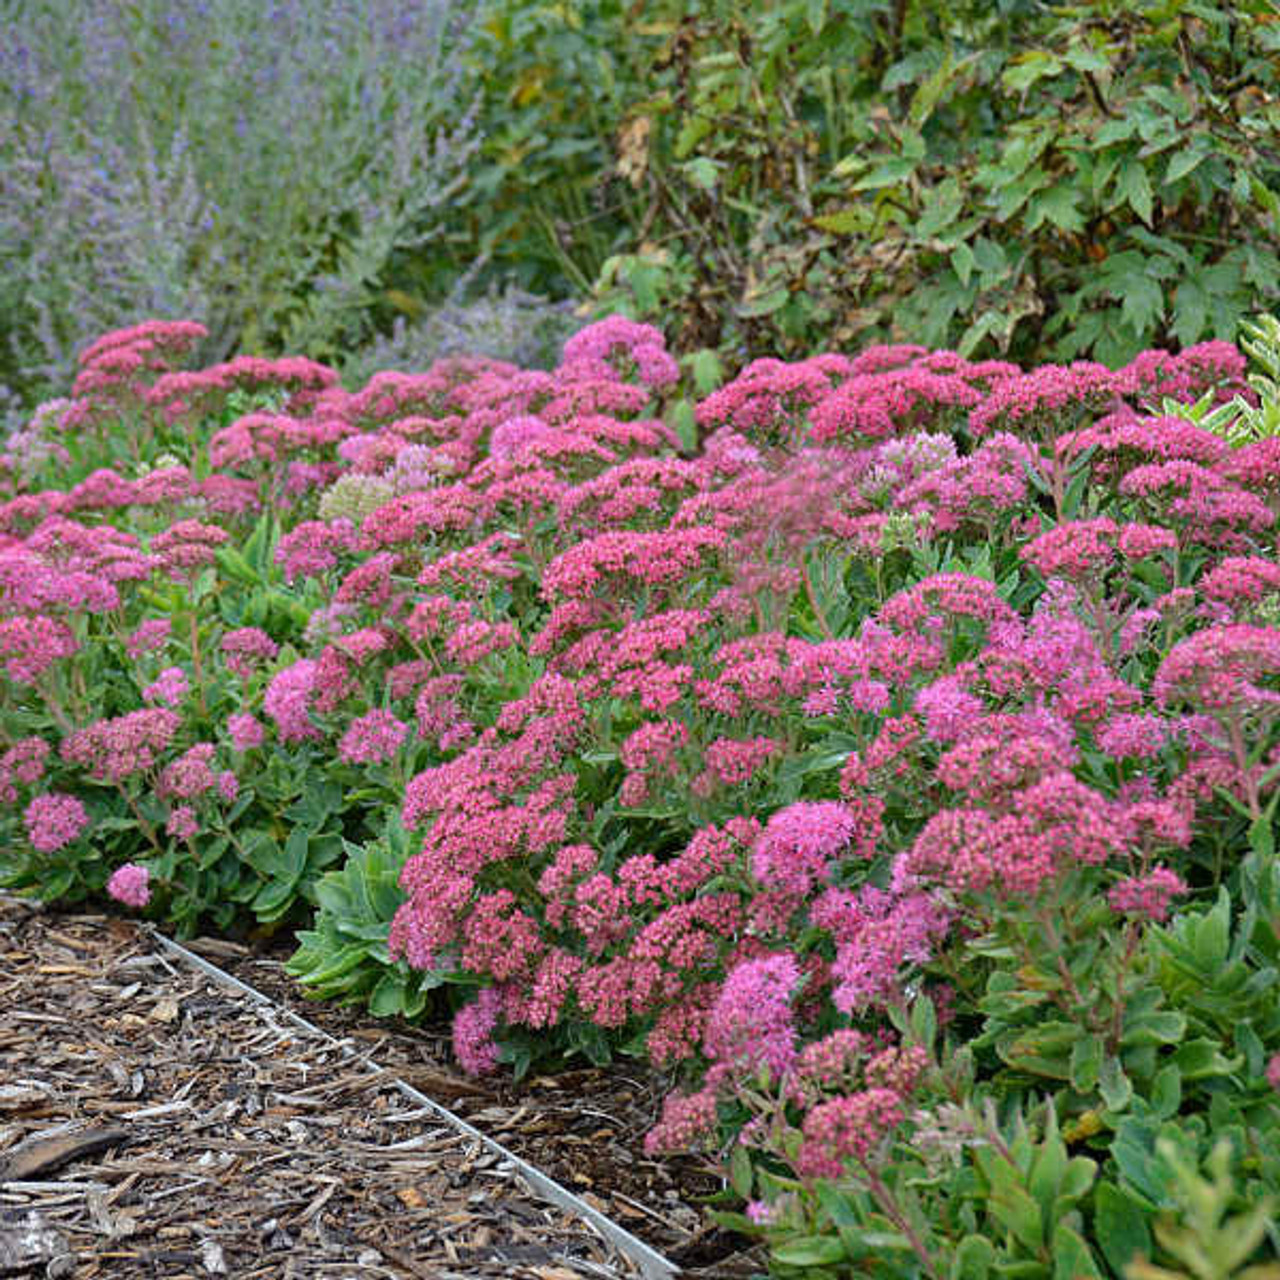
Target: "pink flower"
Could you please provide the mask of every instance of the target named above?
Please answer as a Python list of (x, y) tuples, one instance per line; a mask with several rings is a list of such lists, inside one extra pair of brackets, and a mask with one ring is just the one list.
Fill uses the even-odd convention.
[(387, 711), (378, 708), (352, 721), (338, 746), (338, 756), (349, 764), (378, 764), (393, 758), (408, 733), (408, 726)]
[(1154, 921), (1162, 921), (1167, 918), (1173, 898), (1189, 892), (1188, 886), (1176, 873), (1165, 867), (1157, 867), (1145, 876), (1125, 879), (1111, 888), (1108, 893), (1108, 902), (1114, 912), (1141, 916)]
[(502, 997), (496, 988), (484, 988), (477, 995), (476, 999), (458, 1011), (453, 1022), (453, 1052), (460, 1066), (470, 1075), (483, 1075), (492, 1072), (498, 1064), (498, 1048), (492, 1037), (502, 1006)]
[(257, 664), (273, 660), (280, 649), (265, 632), (255, 627), (246, 627), (227, 632), (221, 639), (220, 648), (225, 655), (228, 668), (243, 679), (250, 679)]
[(1183, 698), (1212, 712), (1231, 712), (1241, 705), (1274, 715), (1278, 695), (1261, 683), (1280, 676), (1280, 632), (1273, 628), (1234, 624), (1209, 627), (1181, 640), (1171, 650), (1157, 672), (1151, 688), (1160, 706), (1164, 708)]
[(143, 700), (150, 703), (163, 703), (171, 707), (177, 706), (185, 697), (189, 689), (188, 679), (184, 669), (177, 667), (171, 667), (162, 671), (156, 681), (142, 689)]
[(106, 886), (110, 896), (123, 904), (137, 908), (146, 907), (150, 897), (148, 868), (137, 864), (127, 863), (116, 869), (112, 874)]
[(805, 1178), (838, 1178), (843, 1174), (845, 1161), (851, 1158), (861, 1163), (869, 1160), (873, 1151), (905, 1118), (902, 1096), (890, 1088), (872, 1088), (854, 1094), (838, 1097), (815, 1107), (806, 1115), (803, 1125), (804, 1140), (796, 1161), (796, 1172)]
[(135, 711), (117, 718), (101, 720), (75, 732), (62, 742), (61, 755), (65, 761), (85, 766), (96, 780), (116, 782), (151, 768), (160, 754), (168, 747), (181, 723), (180, 717), (170, 710), (158, 708)]
[(62, 621), (43, 615), (4, 618), (0, 623), (0, 658), (9, 677), (16, 684), (32, 684), (59, 659), (70, 656), (80, 648), (69, 628)]
[(261, 745), (264, 739), (264, 726), (250, 713), (233, 713), (227, 719), (227, 728), (235, 750), (243, 753), (255, 749)]
[(1164, 719), (1155, 715), (1122, 713), (1113, 716), (1098, 733), (1098, 744), (1107, 754), (1116, 758), (1148, 759), (1158, 756), (1169, 738), (1170, 724)]
[(24, 811), (24, 821), (32, 846), (40, 852), (51, 853), (66, 846), (79, 837), (88, 825), (89, 817), (81, 801), (73, 796), (58, 794), (48, 794), (35, 797)]
[(137, 659), (144, 653), (156, 651), (164, 647), (170, 635), (171, 625), (169, 619), (153, 619), (142, 623), (137, 629), (126, 638), (125, 643), (126, 650), (131, 658)]
[(843, 1012), (863, 1011), (870, 1006), (885, 1006), (900, 992), (904, 971), (909, 964), (924, 964), (931, 958), (935, 942), (946, 935), (953, 915), (935, 898), (925, 893), (909, 892), (896, 896), (868, 885), (856, 892), (831, 887), (812, 906), (809, 919), (816, 926), (830, 932), (836, 944), (836, 958), (830, 971), (836, 982), (831, 1002)]
[(0, 756), (0, 803), (15, 804), (18, 798), (17, 784), (30, 786), (38, 782), (43, 775), (50, 748), (48, 742), (38, 736), (18, 740)]
[(717, 1097), (714, 1088), (706, 1088), (689, 1095), (671, 1093), (664, 1099), (662, 1116), (659, 1122), (645, 1137), (644, 1148), (647, 1154), (688, 1151), (698, 1140), (714, 1133), (717, 1122)]
[(166, 823), (166, 833), (178, 839), (190, 841), (198, 834), (199, 826), (194, 810), (189, 806), (180, 806), (172, 811)]
[(214, 743), (197, 743), (163, 769), (156, 783), (156, 795), (161, 798), (193, 799), (214, 787), (216, 779), (210, 766), (215, 753)]
[(799, 983), (800, 971), (794, 956), (786, 953), (767, 956), (738, 965), (729, 975), (709, 1014), (703, 1043), (706, 1055), (732, 1071), (749, 1073), (760, 1067), (766, 1067), (776, 1082), (792, 1067), (796, 1056), (796, 1030), (789, 1001)]
[(285, 743), (321, 738), (321, 733), (310, 721), (309, 706), (318, 671), (318, 661), (310, 659), (300, 659), (276, 673), (267, 687), (263, 701), (263, 710), (276, 724), (280, 740)]
[(849, 806), (836, 802), (809, 802), (802, 800), (773, 814), (755, 845), (752, 857), (752, 873), (761, 884), (802, 893), (808, 892), (815, 881), (827, 877), (831, 859), (848, 845), (857, 828), (857, 814)]
[(1273, 1089), (1280, 1091), (1280, 1054), (1276, 1054), (1271, 1059), (1266, 1070), (1266, 1079)]

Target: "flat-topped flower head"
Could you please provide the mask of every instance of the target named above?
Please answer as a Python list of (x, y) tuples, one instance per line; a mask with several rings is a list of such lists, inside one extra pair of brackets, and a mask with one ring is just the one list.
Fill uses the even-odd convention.
[(107, 882), (107, 891), (112, 898), (126, 905), (136, 908), (146, 907), (150, 899), (149, 874), (148, 868), (137, 864), (127, 863), (116, 869)]
[(772, 816), (754, 846), (751, 865), (753, 875), (763, 885), (804, 893), (828, 876), (832, 860), (848, 846), (858, 827), (857, 813), (845, 803), (826, 801), (801, 801), (780, 810)]

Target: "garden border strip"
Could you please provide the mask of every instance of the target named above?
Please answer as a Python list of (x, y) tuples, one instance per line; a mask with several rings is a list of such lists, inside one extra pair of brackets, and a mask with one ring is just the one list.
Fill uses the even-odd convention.
[[(675, 1280), (680, 1268), (583, 1199), (442, 1105), (401, 1079), (393, 1077), (387, 1082), (405, 1097), (429, 1110), (464, 1136), (479, 1142), (491, 1153), (510, 1163), (525, 1179), (534, 1192), (558, 1207), (578, 1215), (589, 1223), (622, 1254), (638, 1267), (647, 1280)], [(384, 1068), (377, 1067), (370, 1058), (269, 997), (168, 937), (150, 922), (139, 922), (146, 935), (159, 945), (218, 982), (270, 1007), (295, 1026), (323, 1039), (372, 1074), (387, 1074)]]

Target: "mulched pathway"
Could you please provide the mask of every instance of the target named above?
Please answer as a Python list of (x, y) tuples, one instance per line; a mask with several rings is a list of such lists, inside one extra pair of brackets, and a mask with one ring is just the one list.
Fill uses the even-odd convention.
[[(663, 1083), (638, 1072), (580, 1071), (523, 1081), (473, 1082), (450, 1069), (444, 1032), (376, 1022), (358, 1011), (306, 1001), (271, 954), (220, 940), (196, 940), (189, 948), (272, 999), (275, 1009), (229, 989), (167, 951), (135, 921), (45, 911), (0, 895), (0, 1274), (96, 1277), (382, 1277), (583, 1279), (641, 1274), (590, 1223), (536, 1196), (513, 1165), (406, 1098), (394, 1081), (410, 1084), (570, 1189), (676, 1264), (690, 1277), (745, 1277), (763, 1270), (745, 1243), (709, 1229), (697, 1202), (715, 1193), (720, 1181), (697, 1163), (649, 1161), (640, 1146), (659, 1104)], [(309, 1034), (282, 1014), (291, 1008), (325, 1034)]]

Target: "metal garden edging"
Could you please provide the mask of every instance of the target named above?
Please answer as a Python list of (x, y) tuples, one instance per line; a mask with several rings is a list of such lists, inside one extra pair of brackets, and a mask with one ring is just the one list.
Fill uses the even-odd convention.
[[(460, 1133), (510, 1164), (543, 1199), (586, 1220), (649, 1280), (674, 1280), (679, 1269), (666, 1258), (576, 1194), (563, 1186), (448, 1109), (404, 1081), (392, 1076), (388, 1082), (403, 1096), (429, 1111)], [(369, 1058), (209, 961), (169, 938), (152, 925), (143, 922), (143, 928), (154, 942), (223, 985), (233, 989), (268, 1007), (295, 1026), (339, 1049), (346, 1058), (355, 1060), (372, 1074), (390, 1074), (373, 1064)]]

